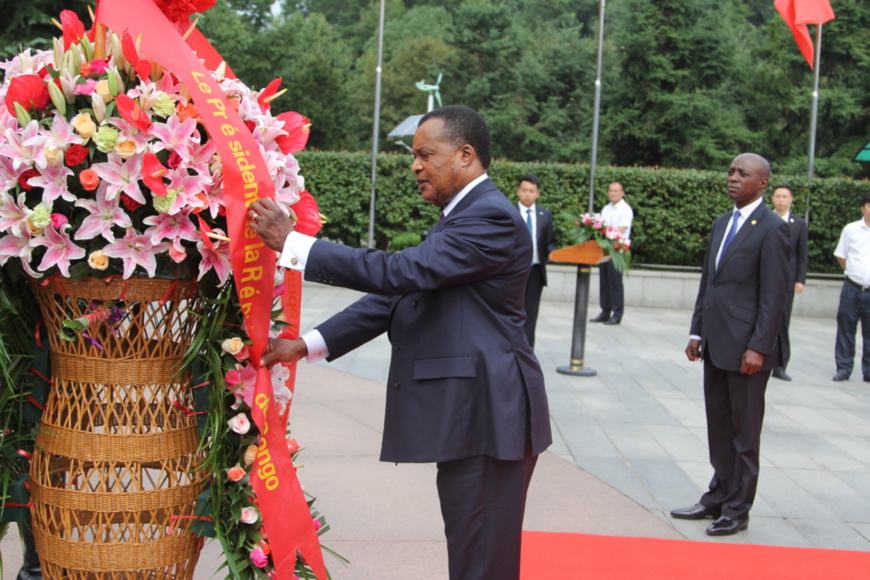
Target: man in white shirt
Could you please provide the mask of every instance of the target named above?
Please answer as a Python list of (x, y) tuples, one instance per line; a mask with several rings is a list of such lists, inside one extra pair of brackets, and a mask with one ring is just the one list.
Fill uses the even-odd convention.
[[(599, 264), (600, 286), (599, 300), (601, 309), (601, 313), (589, 322), (602, 322), (608, 325), (619, 325), (622, 319), (624, 310), (624, 292), (622, 275), (614, 266), (611, 260)], [(633, 211), (624, 199), (624, 189), (620, 182), (614, 182), (609, 185), (608, 192), (609, 203), (602, 209), (601, 215), (606, 224), (616, 226), (624, 239), (630, 239), (630, 234), (633, 217)]]
[(859, 318), (862, 325), (863, 352), (862, 357), (862, 371), (864, 381), (870, 382), (870, 313), (870, 194), (865, 194), (862, 199), (862, 207), (863, 219), (847, 224), (843, 229), (834, 253), (845, 274), (837, 315), (837, 332), (835, 348), (836, 373), (833, 377), (833, 381), (843, 381), (849, 378), (853, 369), (855, 350), (855, 336)]

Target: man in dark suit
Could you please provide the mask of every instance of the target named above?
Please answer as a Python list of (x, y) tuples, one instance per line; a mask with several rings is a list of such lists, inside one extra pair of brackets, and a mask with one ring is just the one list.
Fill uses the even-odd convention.
[(547, 286), (546, 266), (550, 253), (556, 249), (554, 224), (552, 213), (548, 210), (535, 203), (540, 194), (540, 182), (537, 176), (532, 174), (522, 177), (517, 193), (519, 211), (532, 237), (533, 245), (533, 256), (531, 268), (525, 290), (525, 304), (526, 314), (525, 331), (530, 345), (534, 347), (535, 331), (543, 287)]
[(518, 212), (485, 174), (491, 159), (489, 130), (480, 115), (465, 106), (450, 106), (427, 113), (421, 120), (413, 141), (414, 160), (411, 167), (424, 200), (442, 208), (442, 218), (420, 245), (392, 254), (377, 250), (353, 248), (300, 235), (272, 201), (263, 198), (249, 205), (250, 228), (272, 249), (282, 250), (281, 265), (304, 270), (305, 279), (367, 292), (366, 296), (295, 341), (272, 340), (262, 364), (320, 358), (335, 359), (387, 331), (392, 345), (381, 460), (389, 462), (437, 462), (437, 485), (445, 527), (451, 580), (518, 580), (522, 522), (528, 485), (538, 456), (552, 442), (543, 374), (523, 331), (525, 285), (532, 257), (532, 241)]
[(771, 167), (763, 157), (749, 153), (736, 157), (728, 170), (728, 194), (735, 206), (734, 211), (721, 215), (714, 223), (705, 258), (691, 328), (691, 336), (685, 351), (690, 361), (704, 359), (704, 387), (709, 451), (714, 474), (707, 491), (695, 506), (672, 510), (671, 516), (682, 519), (716, 518), (706, 531), (710, 536), (731, 535), (747, 528), (758, 480), (760, 439), (764, 409), (764, 395), (771, 370), (782, 364), (779, 336), (788, 285), (789, 232), (788, 225), (763, 204), (762, 193), (768, 182)]
[(786, 185), (777, 185), (773, 190), (771, 198), (774, 212), (788, 224), (790, 231), (789, 283), (787, 293), (786, 303), (780, 335), (780, 342), (782, 346), (783, 359), (782, 366), (773, 369), (772, 376), (780, 380), (791, 381), (791, 377), (786, 373), (786, 368), (790, 359), (790, 349), (789, 330), (790, 318), (795, 296), (803, 292), (805, 285), (808, 267), (808, 233), (806, 220), (790, 212), (790, 207), (794, 199), (793, 193), (790, 187)]

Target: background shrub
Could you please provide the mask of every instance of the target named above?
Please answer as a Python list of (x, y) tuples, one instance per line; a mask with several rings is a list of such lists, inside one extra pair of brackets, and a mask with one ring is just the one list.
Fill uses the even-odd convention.
[[(621, 167), (603, 166), (596, 169), (594, 210), (599, 211), (607, 203), (606, 188), (613, 181), (621, 181), (626, 192), (626, 199), (636, 213), (632, 233), (633, 263), (699, 267), (702, 262), (712, 222), (719, 215), (732, 207), (726, 193), (725, 168), (720, 172), (670, 169), (655, 167)], [(371, 156), (363, 153), (302, 152), (297, 155), (309, 190), (317, 199), (322, 212), (329, 220), (321, 233), (325, 237), (348, 245), (361, 246), (367, 245), (371, 179)], [(764, 196), (768, 201), (774, 185), (785, 182), (795, 190), (794, 212), (802, 216), (810, 204), (809, 253), (811, 272), (839, 272), (832, 254), (843, 225), (861, 218), (860, 206), (863, 193), (870, 193), (870, 182), (839, 178), (815, 179), (809, 189), (803, 176), (774, 174)], [(389, 249), (395, 236), (410, 233), (424, 237), (438, 218), (439, 210), (421, 200), (410, 168), (411, 158), (409, 154), (382, 154), (378, 156), (375, 220), (376, 248)], [(557, 216), (562, 212), (581, 213), (587, 210), (589, 191), (589, 166), (584, 164), (494, 161), (488, 174), (512, 202), (516, 202), (516, 189), (522, 176), (534, 172), (541, 180), (541, 203)], [(557, 223), (557, 241), (561, 247), (569, 240)]]

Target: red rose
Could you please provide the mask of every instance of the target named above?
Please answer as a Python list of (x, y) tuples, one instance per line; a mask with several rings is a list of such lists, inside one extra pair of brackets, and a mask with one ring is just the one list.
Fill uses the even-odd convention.
[(72, 144), (65, 153), (65, 164), (70, 167), (73, 167), (83, 162), (89, 156), (89, 149), (79, 144)]
[(41, 111), (47, 108), (51, 101), (47, 86), (43, 80), (39, 75), (27, 74), (13, 77), (10, 82), (7, 90), (5, 102), (8, 109), (14, 113), (14, 104), (18, 103), (27, 110), (32, 110)]
[(21, 187), (26, 190), (32, 190), (34, 186), (28, 184), (27, 181), (29, 178), (38, 176), (41, 174), (35, 169), (29, 169), (22, 173), (18, 178), (18, 182)]

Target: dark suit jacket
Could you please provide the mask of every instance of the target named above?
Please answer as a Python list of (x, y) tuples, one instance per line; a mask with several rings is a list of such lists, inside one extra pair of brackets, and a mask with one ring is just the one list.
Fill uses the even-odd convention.
[[(549, 254), (556, 249), (554, 222), (552, 212), (535, 203), (536, 215), (536, 227), (538, 258), (540, 266), (543, 285), (547, 286), (546, 264), (549, 258)], [(526, 208), (520, 204), (516, 205), (520, 210), (521, 217), (524, 221), (526, 214), (525, 212)]]
[(762, 370), (769, 370), (781, 365), (782, 356), (778, 336), (784, 309), (788, 278), (789, 246), (789, 229), (786, 223), (762, 203), (742, 226), (722, 256), (717, 271), (716, 256), (724, 236), (731, 212), (719, 216), (714, 223), (706, 254), (691, 326), (691, 334), (702, 336), (702, 355), (717, 367), (725, 370), (739, 372), (744, 351), (748, 348), (764, 354)]
[(789, 278), (790, 283), (788, 291), (793, 293), (795, 284), (799, 282), (805, 285), (808, 267), (808, 230), (806, 220), (790, 212), (789, 211), (788, 222), (790, 230), (790, 245)]
[(387, 331), (393, 350), (390, 365), (381, 460), (394, 462), (450, 461), (482, 454), (509, 461), (523, 458), (530, 438), (533, 453), (539, 453), (552, 443), (543, 374), (524, 332), (524, 289), (531, 259), (531, 240), (517, 210), (488, 179), (473, 189), (430, 233), (420, 245), (392, 254), (374, 250), (352, 248), (318, 240), (310, 250), (304, 278), (371, 293), (317, 327), (326, 342), (332, 360)]

